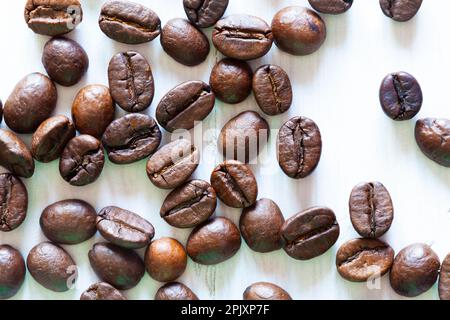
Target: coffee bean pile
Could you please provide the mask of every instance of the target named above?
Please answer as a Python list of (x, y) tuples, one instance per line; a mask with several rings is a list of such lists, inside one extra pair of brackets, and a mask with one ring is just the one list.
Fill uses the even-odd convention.
[[(288, 73), (277, 65), (263, 65), (254, 72), (246, 61), (264, 57), (274, 44), (282, 51), (299, 56), (313, 54), (326, 40), (326, 26), (319, 14), (310, 9), (298, 6), (287, 7), (276, 13), (270, 25), (260, 18), (244, 14), (224, 16), (229, 0), (182, 0), (187, 19), (173, 18), (162, 27), (158, 14), (143, 5), (123, 0), (105, 1), (98, 19), (100, 30), (112, 40), (131, 45), (149, 42), (159, 37), (162, 48), (175, 62), (194, 67), (205, 61), (210, 51), (210, 41), (201, 29), (213, 26), (212, 43), (225, 57), (213, 67), (209, 83), (193, 80), (178, 85), (163, 96), (156, 109), (156, 119), (141, 113), (152, 105), (155, 92), (155, 82), (149, 62), (138, 52), (132, 50), (116, 54), (111, 60), (108, 69), (109, 86), (94, 84), (80, 89), (73, 102), (71, 119), (62, 115), (52, 116), (58, 97), (55, 83), (65, 86), (77, 85), (89, 69), (89, 58), (81, 45), (62, 36), (73, 30), (84, 19), (80, 0), (27, 0), (25, 7), (25, 22), (35, 33), (52, 37), (45, 46), (42, 59), (47, 75), (35, 73), (26, 76), (16, 86), (3, 107), (0, 101), (0, 116), (12, 131), (0, 129), (0, 164), (10, 172), (0, 175), (0, 232), (11, 232), (21, 225), (27, 215), (28, 192), (20, 178), (31, 178), (35, 169), (35, 161), (46, 163), (59, 159), (60, 175), (71, 185), (81, 187), (95, 182), (101, 174), (107, 157), (112, 163), (124, 165), (147, 159), (146, 169), (149, 180), (158, 188), (172, 190), (162, 203), (160, 217), (175, 228), (193, 228), (186, 245), (172, 238), (154, 239), (155, 230), (152, 224), (134, 212), (111, 206), (97, 212), (90, 204), (80, 200), (63, 200), (50, 205), (43, 210), (40, 220), (41, 231), (50, 240), (36, 245), (29, 253), (25, 263), (20, 252), (6, 244), (0, 245), (0, 299), (13, 297), (22, 286), (27, 268), (35, 280), (45, 288), (58, 292), (70, 290), (77, 263), (60, 245), (75, 245), (92, 238), (98, 231), (106, 241), (94, 244), (88, 255), (91, 266), (101, 281), (90, 286), (81, 296), (81, 300), (126, 300), (121, 290), (135, 288), (146, 272), (155, 280), (166, 283), (155, 295), (156, 300), (194, 300), (199, 298), (188, 287), (175, 281), (185, 272), (189, 256), (194, 262), (205, 265), (215, 265), (233, 257), (240, 248), (243, 239), (253, 251), (264, 253), (282, 249), (293, 259), (309, 260), (325, 253), (337, 242), (340, 230), (335, 213), (328, 207), (312, 207), (285, 220), (277, 204), (269, 199), (258, 199), (258, 184), (248, 163), (256, 158), (268, 139), (269, 123), (257, 112), (245, 111), (227, 122), (220, 133), (219, 147), (227, 160), (217, 166), (211, 174), (210, 181), (188, 180), (199, 165), (199, 149), (190, 141), (181, 138), (161, 146), (162, 131), (190, 130), (212, 112), (217, 99), (229, 104), (241, 103), (253, 92), (261, 111), (269, 116), (285, 113), (292, 106), (293, 92)], [(381, 182), (364, 182), (355, 186), (350, 195), (349, 208), (351, 222), (361, 237), (344, 243), (336, 254), (336, 267), (341, 277), (354, 282), (369, 281), (390, 272), (390, 284), (398, 294), (409, 297), (417, 296), (431, 288), (439, 277), (439, 296), (445, 300), (450, 300), (450, 254), (441, 265), (439, 258), (428, 245), (418, 243), (406, 247), (395, 256), (394, 250), (379, 238), (389, 230), (394, 220), (394, 205), (388, 190)], [(319, 164), (322, 151), (322, 136), (316, 122), (298, 115), (282, 125), (277, 138), (278, 161), (282, 172), (294, 179), (302, 179), (310, 175)], [(386, 75), (380, 87), (380, 102), (383, 111), (394, 121), (411, 120), (422, 108), (423, 94), (418, 81), (405, 71)], [(450, 167), (450, 119), (426, 118), (417, 121), (415, 135), (419, 147), (425, 155), (442, 166)], [(414, 17), (420, 8), (422, 0), (379, 0), (383, 13), (395, 21), (406, 21)], [(275, 284), (260, 282), (249, 286), (242, 295), (245, 300), (262, 299), (291, 300), (291, 295)], [(353, 0), (308, 0), (315, 11), (326, 14), (342, 14), (351, 8)], [(214, 217), (218, 199), (228, 206), (243, 209), (238, 227), (225, 217)], [(15, 134), (33, 134), (31, 149)], [(115, 120), (116, 105), (129, 113)], [(144, 260), (134, 249), (147, 248)]]

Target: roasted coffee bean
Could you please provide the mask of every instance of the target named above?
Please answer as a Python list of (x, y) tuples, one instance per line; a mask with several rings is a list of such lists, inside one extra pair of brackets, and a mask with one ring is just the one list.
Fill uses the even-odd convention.
[(101, 209), (97, 218), (97, 228), (101, 235), (107, 240), (121, 247), (132, 249), (142, 248), (148, 245), (154, 237), (155, 231), (152, 224), (137, 214), (127, 210), (112, 206)]
[(0, 128), (0, 166), (2, 166), (15, 175), (26, 178), (29, 178), (33, 175), (35, 167), (33, 157), (31, 153), (26, 145), (18, 136), (11, 132)]
[(100, 139), (108, 126), (114, 119), (115, 115), (115, 105), (109, 91), (108, 87), (101, 85), (88, 85), (79, 91), (73, 102), (72, 109), (72, 116), (76, 129), (82, 134), (88, 134)]
[(72, 86), (79, 82), (87, 71), (89, 66), (89, 59), (84, 49), (76, 42), (70, 39), (60, 37), (49, 40), (45, 45), (42, 58), (42, 62), (50, 78), (57, 83), (64, 86)]
[(41, 162), (47, 163), (57, 159), (60, 157), (67, 143), (77, 134), (74, 126), (70, 119), (63, 115), (59, 115), (50, 118), (44, 121), (38, 128), (33, 135), (32, 140), (31, 151), (35, 159)]
[(145, 271), (144, 263), (138, 254), (134, 251), (130, 249), (125, 249), (110, 243), (98, 243), (93, 246), (88, 255), (91, 266), (97, 275), (101, 280), (110, 284), (120, 290), (127, 290), (136, 286), (144, 275)]
[(291, 296), (282, 288), (274, 284), (266, 282), (259, 282), (253, 284), (246, 288), (243, 294), (243, 300), (292, 300)]
[(85, 291), (81, 294), (80, 300), (106, 300), (110, 301), (119, 300), (117, 301), (124, 300), (128, 299), (118, 290), (109, 284), (105, 282), (100, 282), (92, 285)]
[(416, 116), (422, 107), (423, 99), (422, 91), (420, 86), (416, 79), (411, 75), (405, 72), (398, 72), (387, 75), (383, 80), (380, 88), (379, 97), (382, 108), (386, 115), (390, 117), (391, 119), (399, 121), (405, 120), (409, 120)]
[(93, 237), (97, 231), (96, 226), (96, 222), (97, 214), (94, 208), (87, 202), (73, 199), (74, 200), (65, 200), (57, 202), (45, 208), (42, 213), (40, 219), (40, 225), (43, 232), (46, 237), (53, 242), (60, 244), (65, 244), (72, 245), (81, 243)]
[(325, 23), (319, 15), (310, 9), (298, 6), (291, 6), (280, 10), (274, 17), (272, 21), (272, 30), (275, 42), (279, 49), (293, 55), (308, 55), (313, 53), (321, 47), (326, 38), (326, 27)]
[(415, 297), (429, 290), (436, 282), (439, 274), (440, 262), (439, 258), (433, 250), (426, 244), (417, 243), (409, 246), (400, 251), (395, 258), (390, 274), (390, 282), (393, 289), (400, 295), (408, 297)]
[(211, 217), (216, 209), (217, 201), (216, 192), (210, 184), (202, 180), (192, 180), (177, 188), (168, 195), (164, 201), (160, 211), (161, 216), (169, 225), (179, 228), (192, 228), (202, 223)]
[(429, 158), (439, 164), (446, 167), (450, 167), (450, 120), (448, 119), (424, 118), (426, 119), (421, 119), (416, 122), (415, 133), (416, 142), (423, 153)]
[(163, 97), (158, 106), (156, 112), (156, 118), (161, 125), (165, 129), (170, 132), (180, 129), (189, 130), (193, 128), (196, 122), (199, 122), (206, 118), (214, 108), (215, 100), (215, 96), (212, 92), (210, 86), (201, 81), (190, 81), (183, 83), (172, 89)]
[(151, 104), (153, 100), (155, 88), (154, 84), (154, 80), (151, 68), (147, 60), (140, 54), (134, 51), (119, 53), (114, 56), (109, 63), (108, 72), (109, 85), (112, 97), (119, 106), (126, 111), (131, 112), (140, 112), (148, 108)]
[(1, 100), (0, 101), (0, 125), (3, 119), (3, 104)]
[(35, 33), (50, 36), (55, 36), (68, 33), (75, 29), (79, 23), (81, 23), (83, 16), (82, 6), (79, 0), (28, 0), (25, 6), (24, 14), (26, 23)]
[(257, 103), (263, 112), (269, 115), (277, 115), (286, 112), (291, 106), (293, 97), (291, 84), (288, 74), (281, 68), (274, 65), (265, 65), (258, 68), (253, 77), (252, 86)]
[(187, 66), (195, 66), (205, 61), (210, 51), (210, 45), (208, 39), (204, 33), (198, 29), (187, 20), (178, 18), (168, 21), (162, 30), (160, 40), (162, 46), (165, 52), (176, 61)]
[(317, 11), (326, 14), (340, 14), (345, 12), (349, 10), (353, 4), (353, 0), (309, 0), (310, 5)]
[(256, 158), (263, 147), (267, 142), (269, 138), (270, 130), (269, 126), (266, 120), (257, 113), (252, 111), (247, 111), (238, 115), (226, 124), (221, 131), (219, 138), (219, 146), (221, 149), (225, 158), (230, 159), (238, 160), (242, 162), (248, 163)]
[(127, 44), (139, 44), (151, 41), (157, 37), (161, 31), (161, 22), (157, 14), (150, 9), (140, 4), (123, 0), (109, 0), (102, 7), (99, 19), (99, 26), (103, 33), (110, 38), (116, 41)]
[(214, 170), (211, 176), (211, 184), (221, 201), (228, 206), (236, 208), (244, 208), (252, 206), (256, 201), (258, 193), (257, 181), (253, 173), (249, 167), (243, 163), (233, 160), (228, 160), (218, 165)]
[(158, 290), (155, 296), (154, 300), (174, 300), (172, 301), (181, 300), (199, 300), (198, 298), (192, 290), (183, 284), (176, 282), (166, 284)]
[(32, 73), (21, 80), (15, 87), (5, 104), (4, 109), (4, 115), (5, 121), (9, 128), (15, 132), (24, 134), (33, 133), (43, 121), (50, 117), (56, 106), (57, 100), (57, 91), (53, 82), (45, 75), (38, 73)]
[(199, 162), (199, 151), (191, 142), (185, 139), (178, 139), (160, 148), (148, 161), (147, 166), (147, 174), (152, 183), (159, 188), (166, 189), (172, 189), (177, 187), (184, 183), (192, 174), (197, 169)]
[(305, 117), (294, 117), (285, 123), (281, 128), (278, 134), (277, 144), (278, 154), (278, 161), (281, 168), (287, 176), (295, 179), (299, 179), (307, 177), (315, 170), (319, 163), (322, 151), (322, 140), (320, 130), (314, 121)]
[(218, 62), (213, 68), (210, 77), (210, 84), (213, 91), (218, 99), (229, 104), (236, 104), (242, 102), (251, 94), (253, 73), (250, 67), (246, 62), (227, 58)]
[(343, 244), (339, 249), (336, 256), (336, 264), (339, 274), (344, 278), (350, 281), (357, 282), (364, 282), (386, 274), (390, 269), (393, 263), (395, 254), (393, 249), (387, 244), (377, 239), (354, 239)]
[(72, 281), (76, 281), (77, 266), (72, 258), (64, 249), (59, 246), (49, 242), (42, 242), (31, 249), (27, 258), (27, 266), (30, 273), (35, 280), (44, 287), (55, 292), (64, 292), (70, 290), (72, 285), (75, 285)]
[(224, 14), (228, 6), (229, 0), (183, 0), (183, 5), (187, 16), (191, 22), (200, 28), (207, 28), (213, 26)]
[(4, 299), (8, 299), (16, 295), (22, 286), (25, 278), (26, 270), (25, 263), (23, 258), (20, 252), (14, 248), (8, 245), (0, 245), (0, 300)]
[(187, 251), (192, 260), (200, 264), (207, 265), (214, 265), (229, 259), (235, 255), (241, 246), (241, 238), (239, 230), (231, 220), (223, 217), (218, 217), (207, 221), (204, 223), (196, 227), (189, 236), (187, 244)]
[(153, 241), (148, 248), (145, 254), (145, 263), (147, 271), (154, 280), (162, 282), (167, 282), (174, 281), (182, 275), (186, 269), (187, 265), (187, 254), (182, 244), (176, 240), (171, 238), (163, 238), (158, 240)]
[(106, 129), (103, 135), (102, 142), (107, 152), (109, 158), (113, 163), (120, 164), (127, 164), (136, 162), (147, 157), (156, 151), (161, 142), (162, 134), (155, 120), (149, 116), (141, 114), (129, 114), (112, 122)]
[(416, 15), (420, 8), (422, 4), (422, 0), (380, 0), (380, 6), (384, 14), (388, 17), (396, 21), (403, 22), (407, 21), (411, 19)]
[(62, 178), (74, 186), (84, 186), (97, 180), (103, 169), (105, 160), (103, 148), (99, 140), (89, 135), (81, 135), (74, 138), (68, 142), (61, 156), (59, 166), (59, 170)]
[(241, 60), (250, 60), (259, 58), (267, 54), (272, 47), (273, 37), (270, 26), (263, 20), (254, 16), (243, 14), (233, 14), (218, 21), (214, 29), (212, 36), (212, 40), (216, 48), (223, 54), (228, 57)]
[(351, 221), (355, 229), (362, 237), (371, 238), (379, 238), (390, 229), (394, 216), (393, 204), (389, 193), (383, 184), (376, 182), (363, 182), (354, 187), (351, 193), (349, 203)]
[(254, 251), (264, 253), (281, 249), (283, 246), (283, 240), (281, 234), (281, 228), (285, 220), (281, 211), (277, 204), (271, 200), (267, 199), (260, 199), (252, 206), (244, 209), (240, 218), (240, 230), (243, 237), (249, 247)]
[(448, 254), (444, 260), (441, 267), (440, 271), (439, 282), (439, 296), (441, 300), (450, 300), (450, 254)]
[(0, 231), (6, 232), (14, 230), (20, 226), (26, 218), (28, 206), (28, 193), (25, 186), (20, 179), (9, 173), (0, 174)]
[(324, 207), (313, 207), (297, 214), (285, 221), (281, 231), (285, 241), (285, 245), (284, 249), (288, 255), (295, 259), (302, 260), (308, 260), (321, 255), (331, 248), (335, 243), (339, 237), (340, 229), (334, 213), (331, 209)]

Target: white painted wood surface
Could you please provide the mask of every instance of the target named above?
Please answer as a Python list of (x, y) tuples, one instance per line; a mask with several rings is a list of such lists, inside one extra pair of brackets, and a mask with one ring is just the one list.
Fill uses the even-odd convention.
[[(278, 167), (275, 154), (275, 134), (271, 138), (263, 164), (254, 167), (259, 184), (259, 197), (271, 198), (278, 203), (286, 218), (313, 205), (324, 205), (335, 209), (341, 228), (341, 235), (336, 245), (321, 257), (305, 262), (293, 260), (282, 251), (266, 254), (253, 253), (245, 244), (234, 258), (219, 265), (210, 267), (197, 265), (191, 261), (180, 281), (191, 287), (202, 299), (240, 299), (245, 288), (255, 281), (271, 281), (283, 287), (296, 299), (400, 299), (390, 287), (388, 277), (383, 277), (379, 289), (369, 290), (366, 285), (347, 282), (338, 275), (334, 263), (336, 250), (340, 244), (357, 236), (350, 223), (347, 201), (352, 187), (360, 181), (377, 180), (385, 184), (391, 193), (395, 207), (395, 218), (392, 228), (384, 238), (397, 251), (414, 242), (430, 243), (442, 260), (450, 249), (450, 170), (439, 166), (425, 157), (416, 146), (413, 133), (415, 121), (395, 122), (385, 116), (378, 104), (378, 89), (382, 78), (389, 72), (403, 70), (410, 72), (420, 81), (424, 94), (424, 106), (418, 117), (450, 117), (450, 109), (448, 100), (450, 63), (450, 43), (448, 29), (449, 0), (425, 0), (418, 16), (408, 23), (395, 23), (383, 15), (376, 0), (356, 0), (350, 12), (337, 16), (324, 16), (328, 31), (327, 41), (318, 52), (306, 57), (296, 57), (283, 53), (274, 46), (267, 56), (251, 63), (253, 69), (264, 63), (279, 64), (290, 74), (294, 90), (294, 104), (287, 114), (266, 118), (273, 129), (278, 129), (283, 122), (296, 115), (303, 115), (314, 119), (321, 129), (324, 143), (322, 160), (316, 172), (306, 179), (297, 181), (287, 178)], [(172, 229), (159, 216), (159, 208), (168, 192), (159, 190), (150, 183), (145, 174), (145, 161), (126, 166), (117, 166), (108, 162), (101, 177), (95, 184), (82, 188), (71, 187), (60, 178), (57, 161), (47, 165), (37, 164), (35, 176), (25, 181), (30, 194), (28, 217), (20, 228), (10, 233), (0, 233), (0, 243), (8, 243), (19, 249), (25, 257), (32, 247), (45, 239), (40, 230), (39, 217), (43, 208), (56, 201), (69, 198), (81, 198), (91, 203), (98, 209), (108, 205), (117, 205), (141, 214), (156, 226), (156, 237), (173, 236), (185, 244), (189, 231)], [(71, 88), (58, 87), (59, 99), (56, 113), (70, 115), (71, 101), (82, 86), (94, 83), (107, 84), (107, 66), (110, 58), (119, 51), (134, 49), (145, 55), (151, 63), (156, 81), (156, 96), (148, 113), (153, 115), (158, 101), (171, 88), (184, 81), (196, 79), (208, 81), (211, 68), (221, 55), (212, 47), (208, 61), (195, 68), (183, 67), (164, 53), (157, 39), (151, 43), (137, 46), (126, 46), (108, 39), (99, 29), (97, 20), (102, 0), (83, 0), (84, 21), (69, 37), (78, 41), (90, 55), (90, 69), (82, 82)], [(23, 18), (23, 1), (9, 1), (8, 10), (0, 11), (0, 94), (4, 102), (16, 83), (29, 72), (45, 71), (40, 61), (43, 47), (48, 38), (37, 35), (27, 28)], [(14, 299), (78, 299), (82, 291), (97, 280), (89, 265), (87, 254), (90, 247), (102, 238), (98, 236), (80, 245), (64, 246), (77, 262), (80, 275), (77, 288), (66, 293), (54, 293), (41, 287), (27, 274), (23, 288)], [(244, 13), (259, 16), (269, 22), (278, 10), (289, 5), (308, 5), (306, 0), (231, 0), (227, 14)], [(219, 129), (232, 117), (245, 110), (259, 110), (251, 96), (243, 103), (233, 106), (217, 102), (214, 112), (204, 122), (204, 129)], [(185, 17), (181, 0), (139, 0), (157, 12), (163, 23), (174, 17)], [(209, 135), (204, 144), (205, 152), (213, 161), (205, 159), (193, 177), (207, 180), (219, 157), (215, 147), (215, 136)], [(161, 285), (146, 275), (139, 286), (125, 293), (131, 299), (151, 299)], [(240, 212), (220, 204), (216, 213), (238, 221)], [(437, 299), (437, 285), (417, 299)]]

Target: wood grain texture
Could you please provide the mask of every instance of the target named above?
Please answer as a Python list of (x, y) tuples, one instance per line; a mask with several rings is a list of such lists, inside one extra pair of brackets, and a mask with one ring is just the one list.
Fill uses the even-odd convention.
[[(267, 197), (277, 202), (286, 218), (308, 207), (321, 205), (333, 208), (341, 226), (341, 235), (336, 245), (323, 256), (304, 262), (292, 260), (282, 251), (266, 254), (253, 253), (244, 243), (237, 256), (217, 266), (201, 266), (189, 261), (187, 270), (180, 280), (193, 289), (201, 299), (241, 299), (246, 286), (258, 281), (273, 282), (287, 290), (296, 299), (400, 299), (389, 286), (388, 277), (383, 277), (378, 289), (370, 290), (366, 285), (347, 282), (338, 275), (334, 262), (338, 245), (358, 236), (351, 226), (348, 210), (348, 197), (353, 186), (362, 181), (378, 180), (390, 190), (396, 214), (391, 230), (383, 237), (397, 252), (413, 242), (430, 243), (442, 260), (450, 249), (450, 171), (427, 159), (419, 150), (414, 139), (414, 121), (394, 122), (384, 115), (378, 101), (378, 89), (382, 79), (389, 72), (403, 70), (412, 73), (421, 83), (424, 94), (424, 106), (418, 117), (450, 117), (449, 102), (447, 98), (450, 48), (447, 23), (450, 2), (445, 0), (424, 1), (418, 15), (407, 23), (396, 23), (383, 16), (377, 0), (357, 1), (346, 14), (336, 16), (323, 16), (328, 28), (328, 39), (317, 53), (304, 57), (296, 57), (283, 53), (274, 46), (266, 57), (250, 62), (253, 69), (265, 63), (279, 64), (290, 76), (294, 91), (293, 107), (285, 114), (266, 118), (273, 129), (277, 129), (291, 117), (301, 115), (313, 119), (321, 129), (323, 140), (323, 154), (318, 169), (307, 179), (297, 181), (287, 178), (278, 166), (275, 154), (276, 131), (272, 132), (268, 148), (264, 149), (261, 163), (253, 167), (259, 183), (259, 197)], [(25, 181), (30, 194), (30, 204), (26, 223), (12, 233), (0, 233), (0, 242), (16, 246), (25, 257), (33, 246), (44, 239), (38, 221), (42, 210), (50, 203), (69, 198), (80, 198), (89, 202), (98, 210), (109, 205), (115, 205), (141, 214), (155, 225), (156, 237), (171, 236), (185, 243), (190, 230), (177, 230), (167, 225), (159, 216), (159, 209), (168, 191), (157, 190), (145, 176), (145, 160), (132, 165), (118, 166), (108, 162), (101, 177), (95, 184), (82, 188), (71, 187), (59, 176), (58, 163), (38, 164), (33, 178)], [(155, 77), (156, 95), (148, 114), (153, 116), (158, 102), (169, 89), (187, 80), (208, 80), (211, 68), (222, 56), (213, 48), (206, 62), (195, 68), (183, 67), (164, 53), (157, 39), (147, 45), (129, 46), (110, 41), (99, 29), (97, 21), (102, 1), (83, 0), (84, 21), (69, 37), (79, 42), (90, 56), (90, 68), (86, 77), (76, 87), (66, 88), (58, 86), (59, 99), (56, 113), (70, 115), (71, 102), (80, 88), (87, 84), (107, 84), (107, 69), (110, 58), (118, 52), (132, 49), (140, 52), (149, 60)], [(0, 11), (0, 38), (3, 48), (0, 52), (0, 95), (4, 102), (15, 85), (25, 74), (45, 71), (40, 61), (43, 47), (48, 38), (36, 35), (26, 27), (23, 17), (23, 1), (11, 1), (8, 9)], [(246, 110), (260, 111), (251, 96), (243, 103), (232, 106), (217, 102), (214, 112), (203, 122), (205, 133), (203, 162), (193, 177), (208, 180), (211, 172), (220, 159), (216, 146), (217, 133), (229, 119)], [(98, 236), (78, 246), (64, 246), (80, 267), (77, 289), (59, 295), (42, 288), (28, 275), (22, 289), (14, 299), (79, 299), (80, 293), (98, 280), (89, 265), (87, 254), (90, 247), (102, 239)], [(269, 22), (277, 10), (289, 5), (308, 5), (306, 0), (231, 0), (227, 13), (246, 13), (259, 16)], [(173, 17), (185, 17), (181, 0), (135, 0), (157, 11), (163, 24)], [(131, 299), (151, 299), (161, 285), (146, 275), (139, 286), (125, 293)], [(238, 222), (240, 211), (220, 204), (216, 213)], [(438, 299), (437, 285), (416, 299)], [(168, 141), (169, 135), (165, 133), (164, 141)], [(205, 31), (210, 38), (211, 28)], [(23, 136), (28, 143), (31, 137)]]

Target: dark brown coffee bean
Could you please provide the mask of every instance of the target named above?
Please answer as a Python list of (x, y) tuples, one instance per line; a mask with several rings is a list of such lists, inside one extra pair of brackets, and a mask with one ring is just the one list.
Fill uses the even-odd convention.
[(82, 134), (87, 134), (100, 139), (108, 126), (114, 119), (115, 115), (115, 105), (109, 91), (108, 87), (101, 85), (88, 85), (79, 91), (73, 102), (72, 109), (72, 116), (76, 129)]
[(147, 271), (154, 280), (162, 282), (167, 282), (174, 281), (182, 275), (186, 269), (187, 265), (187, 254), (182, 244), (176, 240), (171, 238), (163, 238), (158, 240), (153, 241), (148, 248), (145, 254), (145, 263)]
[(92, 285), (85, 291), (81, 294), (80, 300), (101, 300), (114, 301), (127, 300), (127, 298), (118, 290), (109, 284), (104, 282), (100, 282)]
[(291, 106), (293, 97), (291, 84), (288, 74), (281, 68), (274, 65), (265, 65), (258, 68), (253, 77), (252, 86), (257, 103), (263, 112), (269, 115), (277, 115), (286, 112)]
[(207, 117), (214, 108), (215, 100), (215, 95), (211, 92), (211, 87), (202, 81), (188, 81), (172, 89), (163, 97), (158, 106), (156, 112), (156, 118), (161, 125), (165, 129), (170, 132), (180, 129), (191, 130), (196, 123), (201, 121)]
[(15, 132), (24, 134), (33, 133), (43, 121), (50, 117), (56, 106), (57, 100), (57, 91), (53, 82), (45, 75), (38, 73), (33, 73), (22, 79), (15, 87), (5, 104), (4, 109), (4, 115), (5, 121), (9, 128)]
[(32, 140), (31, 151), (35, 159), (41, 162), (47, 163), (59, 158), (68, 142), (77, 134), (74, 126), (70, 119), (63, 115), (59, 115), (50, 118), (44, 121), (38, 128), (33, 135)]
[(279, 132), (277, 141), (278, 157), (278, 161), (281, 168), (289, 177), (296, 179), (304, 178), (310, 175), (317, 167), (321, 158), (322, 148), (322, 140), (320, 130), (314, 121), (305, 117), (294, 117), (285, 123), (281, 128)]
[(16, 295), (22, 286), (25, 278), (26, 270), (25, 263), (23, 258), (20, 252), (11, 246), (2, 244), (0, 247), (0, 300), (4, 299), (8, 299)]
[(203, 32), (199, 30), (187, 20), (178, 18), (168, 21), (162, 30), (160, 41), (163, 48), (166, 53), (175, 60), (180, 63), (187, 66), (195, 66), (205, 61), (210, 51), (210, 45), (208, 39)]
[(288, 255), (295, 259), (302, 260), (308, 260), (321, 255), (331, 248), (335, 243), (339, 237), (340, 229), (334, 213), (331, 209), (324, 207), (313, 207), (297, 214), (285, 221), (281, 231), (285, 241), (285, 245), (284, 249)]
[(444, 260), (441, 267), (440, 271), (439, 282), (439, 296), (441, 300), (450, 300), (450, 254), (448, 254)]
[(243, 300), (256, 300), (254, 301), (261, 300), (292, 300), (291, 296), (282, 288), (274, 284), (266, 282), (259, 282), (253, 284), (246, 288), (243, 295)]
[(446, 167), (450, 167), (450, 119), (424, 118), (426, 119), (421, 119), (416, 122), (415, 133), (416, 142), (423, 153), (429, 158), (439, 164)]
[(103, 169), (105, 160), (103, 148), (99, 140), (89, 135), (81, 135), (74, 138), (68, 142), (61, 156), (59, 166), (59, 170), (62, 178), (74, 186), (84, 186), (97, 180)]
[(226, 10), (229, 2), (229, 0), (183, 0), (183, 5), (187, 16), (191, 22), (200, 28), (207, 28), (212, 26), (222, 17)]
[(71, 245), (81, 243), (93, 237), (97, 231), (96, 226), (96, 222), (97, 214), (94, 208), (86, 202), (81, 200), (64, 200), (55, 203), (45, 208), (42, 213), (40, 219), (40, 225), (43, 232), (46, 237), (53, 242), (60, 244), (66, 244)]
[(317, 11), (326, 14), (340, 14), (345, 12), (349, 10), (353, 4), (353, 0), (309, 0), (310, 5)]
[(250, 95), (252, 88), (252, 81), (253, 73), (247, 62), (225, 58), (217, 63), (212, 70), (210, 77), (210, 85), (217, 98), (224, 102), (231, 104), (236, 104), (242, 102)]
[(112, 97), (119, 106), (126, 111), (131, 112), (140, 112), (148, 108), (152, 103), (155, 89), (154, 84), (154, 80), (151, 68), (147, 60), (140, 53), (133, 51), (119, 53), (114, 56), (109, 63), (108, 72), (109, 85)]
[(400, 295), (408, 297), (415, 297), (429, 290), (434, 285), (438, 278), (440, 263), (439, 257), (436, 254), (428, 245), (419, 243), (408, 246), (400, 251), (395, 258), (390, 274), (390, 283), (393, 289)]
[(34, 161), (31, 153), (26, 145), (18, 136), (11, 132), (0, 128), (0, 166), (2, 166), (15, 175), (26, 178), (29, 178), (33, 175), (35, 167)]
[(155, 120), (149, 116), (141, 114), (129, 114), (112, 122), (106, 129), (103, 135), (102, 142), (108, 154), (109, 159), (114, 163), (119, 164), (127, 164), (136, 162), (147, 157), (156, 151), (161, 142), (162, 134)]
[(222, 163), (215, 168), (211, 176), (211, 184), (221, 201), (225, 203), (228, 206), (236, 208), (244, 208), (252, 206), (256, 201), (258, 193), (257, 181), (253, 173), (249, 167), (243, 163), (233, 160), (229, 160)]
[(192, 228), (202, 223), (211, 217), (216, 209), (217, 201), (216, 193), (211, 185), (205, 181), (201, 180), (192, 180), (177, 188), (168, 195), (164, 201), (160, 211), (161, 216), (169, 225), (179, 228)]
[(422, 107), (423, 99), (422, 91), (420, 86), (416, 79), (411, 75), (405, 72), (398, 72), (387, 75), (383, 80), (380, 88), (379, 95), (380, 102), (384, 113), (392, 119), (398, 121), (409, 120), (416, 116)]
[(151, 41), (157, 37), (161, 31), (161, 22), (157, 14), (150, 9), (140, 4), (124, 0), (111, 0), (104, 3), (102, 7), (99, 19), (99, 26), (103, 33), (110, 38), (116, 41), (127, 44), (139, 44)]
[(50, 78), (57, 83), (64, 86), (72, 86), (79, 82), (87, 71), (89, 66), (89, 59), (84, 49), (76, 42), (70, 39), (60, 37), (49, 40), (45, 45), (42, 58), (42, 62)]
[(1, 100), (0, 101), (0, 125), (3, 119), (3, 104)]
[(50, 242), (42, 242), (31, 249), (27, 258), (27, 266), (30, 273), (35, 280), (44, 287), (55, 292), (64, 292), (70, 290), (76, 279), (77, 266), (71, 256), (62, 248)]
[(377, 277), (381, 277), (389, 271), (393, 263), (395, 254), (393, 249), (387, 244), (377, 239), (354, 239), (343, 244), (339, 249), (336, 256), (336, 264), (339, 274), (344, 278), (350, 281), (357, 282), (364, 282)]
[(200, 264), (207, 265), (214, 265), (220, 263), (229, 259), (235, 255), (241, 246), (241, 238), (239, 230), (231, 220), (221, 217), (217, 217), (205, 222), (194, 229), (188, 238), (187, 247), (187, 251), (192, 260)]
[(199, 300), (198, 298), (192, 290), (183, 284), (177, 282), (173, 282), (165, 285), (158, 290), (155, 296), (154, 300), (174, 300), (172, 301), (181, 300)]
[(248, 163), (256, 158), (261, 150), (267, 142), (269, 138), (270, 130), (269, 126), (266, 120), (257, 113), (252, 111), (245, 111), (232, 119), (222, 128), (219, 138), (219, 147), (222, 151), (225, 158), (230, 159), (238, 160), (242, 162)]
[(75, 29), (82, 21), (83, 13), (81, 4), (79, 0), (28, 0), (25, 6), (24, 14), (26, 23), (35, 33), (50, 36), (55, 36), (68, 33)]
[(88, 255), (91, 266), (97, 275), (101, 280), (110, 284), (120, 290), (127, 290), (136, 286), (144, 275), (145, 271), (144, 263), (138, 254), (132, 250), (122, 248), (110, 243), (98, 243), (93, 246)]
[(378, 182), (371, 182), (367, 183), (363, 182), (354, 187), (351, 193), (349, 203), (351, 221), (356, 231), (362, 236), (368, 238), (379, 238), (390, 229), (394, 216), (394, 212), (392, 200), (388, 191), (384, 186), (384, 185)]
[(97, 219), (97, 228), (101, 235), (107, 240), (121, 247), (132, 249), (142, 248), (148, 245), (154, 237), (155, 231), (152, 224), (140, 216), (130, 211), (116, 207), (110, 206), (102, 209), (99, 213)]
[(218, 21), (212, 35), (212, 40), (216, 48), (223, 54), (228, 57), (241, 60), (250, 60), (259, 58), (267, 54), (271, 49), (273, 42), (273, 37), (271, 29), (265, 21), (257, 17), (244, 14), (233, 14)]
[(148, 161), (147, 166), (147, 174), (152, 183), (159, 188), (166, 189), (172, 189), (177, 187), (184, 183), (192, 174), (197, 169), (199, 162), (199, 151), (191, 142), (185, 139), (178, 139), (160, 148)]
[(275, 42), (275, 43), (281, 50), (293, 55), (308, 55), (313, 53), (321, 47), (326, 38), (326, 27), (325, 23), (319, 15), (310, 9), (298, 6), (290, 6), (292, 7), (287, 7), (277, 12), (272, 21), (272, 30)]
[(14, 230), (20, 226), (26, 218), (28, 206), (28, 193), (25, 186), (20, 179), (9, 173), (0, 174), (0, 231), (7, 232)]
[(416, 15), (420, 8), (422, 4), (422, 0), (380, 0), (380, 6), (384, 14), (388, 17), (396, 21), (402, 22), (407, 21), (411, 19)]
[(263, 253), (270, 252), (281, 249), (283, 246), (283, 240), (281, 234), (281, 228), (285, 220), (281, 211), (277, 204), (271, 200), (267, 199), (260, 199), (252, 206), (244, 209), (240, 218), (240, 230), (243, 237), (249, 247), (254, 251)]

